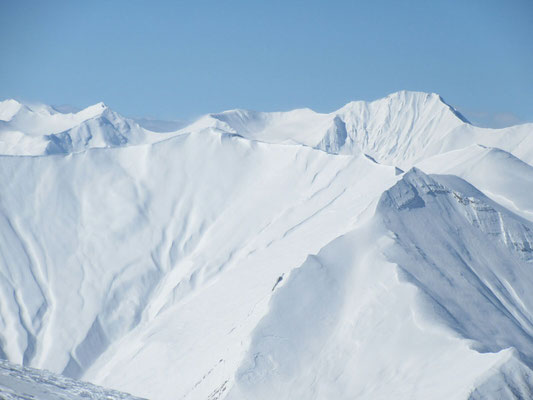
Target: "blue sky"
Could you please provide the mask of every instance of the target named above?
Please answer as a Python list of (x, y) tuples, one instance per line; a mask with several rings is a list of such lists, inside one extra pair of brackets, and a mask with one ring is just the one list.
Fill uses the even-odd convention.
[(350, 100), (373, 100), (402, 89), (437, 92), (472, 120), (501, 121), (533, 121), (533, 0), (361, 1), (139, 1), (55, 1), (0, 0), (0, 97), (82, 107), (102, 101), (126, 116), (145, 116), (164, 119), (189, 119), (201, 114), (235, 108), (244, 108), (269, 111), (307, 107), (324, 112), (334, 111)]

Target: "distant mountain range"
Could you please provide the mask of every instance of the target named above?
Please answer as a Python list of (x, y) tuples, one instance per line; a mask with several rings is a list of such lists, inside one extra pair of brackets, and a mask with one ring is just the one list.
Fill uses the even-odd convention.
[(533, 385), (533, 123), (492, 130), (474, 126), (437, 94), (402, 91), (373, 102), (354, 101), (327, 115), (307, 109), (269, 113), (241, 110), (206, 115), (189, 124), (165, 126), (124, 118), (101, 103), (76, 112), (6, 100), (0, 106), (0, 358), (152, 399), (530, 399)]

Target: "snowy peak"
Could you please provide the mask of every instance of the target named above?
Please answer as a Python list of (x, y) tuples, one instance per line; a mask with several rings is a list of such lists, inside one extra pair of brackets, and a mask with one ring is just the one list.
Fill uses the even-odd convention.
[(16, 113), (18, 113), (22, 106), (22, 104), (13, 99), (9, 99), (0, 102), (0, 121), (7, 121), (11, 120)]
[(100, 103), (95, 104), (84, 109), (76, 113), (80, 120), (85, 120), (97, 117), (105, 112), (111, 110), (102, 102), (98, 102)]
[(13, 130), (17, 130), (29, 135), (38, 135), (58, 133), (71, 128), (89, 119), (98, 117), (109, 108), (101, 102), (77, 112), (62, 112), (51, 106), (43, 104), (22, 104), (14, 100), (6, 100), (0, 104), (0, 114), (10, 118), (0, 118), (6, 122), (10, 123), (3, 128), (9, 128)]
[(357, 109), (365, 105), (371, 108), (381, 108), (384, 106), (389, 107), (391, 111), (396, 110), (400, 110), (415, 109), (419, 111), (419, 114), (430, 113), (449, 113), (465, 123), (469, 123), (467, 119), (458, 111), (447, 103), (438, 93), (432, 93), (402, 90), (397, 92), (392, 93), (384, 98), (370, 102), (360, 101), (353, 101), (348, 103), (336, 112), (343, 113), (352, 109)]
[(429, 176), (418, 169), (412, 169), (382, 195), (374, 217), (331, 242), (293, 271), (271, 298), (268, 310), (251, 335), (251, 344), (236, 374), (228, 399), (358, 398), (365, 399), (389, 398), (410, 399), (502, 399), (529, 398), (533, 387), (531, 364), (533, 321), (532, 313), (533, 299), (528, 289), (533, 283), (530, 258), (533, 226), (494, 203), (465, 181), (453, 176)]
[(388, 230), (394, 233), (396, 245), (387, 252), (389, 259), (399, 265), (403, 278), (420, 288), (427, 296), (426, 300), (432, 303), (430, 309), (439, 309), (441, 321), (464, 338), (475, 341), (474, 347), (482, 351), (498, 352), (513, 346), (525, 360), (533, 361), (533, 316), (530, 312), (533, 306), (533, 297), (528, 295), (533, 278), (530, 272), (533, 259), (533, 223), (517, 216), (493, 201), (467, 182), (453, 175), (426, 175), (419, 170), (414, 169), (404, 175), (403, 179), (384, 194), (378, 206), (378, 213)]
[(443, 101), (439, 95), (426, 93), (401, 91), (390, 95), (385, 98), (371, 102), (351, 102), (336, 112), (345, 123), (348, 136), (346, 143), (341, 152), (352, 153), (354, 148), (358, 148), (371, 156), (381, 163), (396, 165), (407, 169), (417, 158), (429, 155), (432, 145), (441, 141), (452, 131), (468, 123), (456, 111)]
[(468, 124), (436, 94), (400, 92), (373, 102), (353, 102), (327, 115), (306, 109), (275, 113), (235, 110), (206, 116), (184, 128), (164, 136), (148, 131), (100, 103), (78, 111), (6, 101), (1, 104), (0, 153), (41, 155), (37, 157), (0, 156), (0, 325), (0, 357), (22, 364), (47, 369), (152, 399), (288, 399), (491, 399), (530, 398), (533, 387), (533, 196), (533, 138), (530, 125), (490, 131)]
[(113, 111), (102, 102), (98, 103), (76, 112), (62, 112), (50, 106), (41, 104), (31, 105), (25, 105), (12, 100), (8, 100), (0, 103), (0, 153), (12, 155), (40, 155), (77, 152), (94, 147), (113, 147), (150, 142), (156, 140), (158, 136), (140, 127), (135, 121), (125, 118)]
[[(351, 102), (331, 113), (319, 113), (307, 108), (297, 109), (285, 112), (262, 112), (239, 109), (205, 115), (193, 123), (171, 133), (170, 136), (185, 133), (220, 133), (239, 136), (249, 140), (275, 144), (297, 145), (310, 147), (332, 154), (351, 155), (366, 154), (378, 163), (396, 166), (404, 170), (429, 157), (448, 151), (476, 144), (500, 147), (527, 162), (533, 162), (533, 138), (530, 126), (526, 125), (496, 130), (490, 130), (473, 126), (456, 110), (435, 93), (400, 91), (373, 102), (357, 101)], [(64, 113), (45, 105), (24, 105), (11, 99), (0, 103), (0, 154), (23, 155), (38, 155), (78, 151), (92, 147), (114, 147), (134, 144), (151, 143), (165, 139), (170, 135), (158, 135), (138, 125), (135, 121), (124, 118), (110, 109), (103, 103), (98, 103), (77, 112)], [(100, 119), (97, 123), (90, 121)]]
[(82, 151), (88, 148), (120, 147), (130, 144), (140, 144), (146, 141), (148, 133), (135, 122), (122, 117), (108, 108), (102, 103), (100, 103), (82, 111), (89, 115), (96, 113), (96, 115), (84, 121), (80, 124), (64, 132), (43, 136), (49, 141), (44, 154), (72, 153)]
[(271, 143), (298, 144), (316, 148), (332, 154), (349, 154), (356, 155), (362, 152), (371, 156), (378, 162), (408, 168), (419, 158), (433, 154), (432, 146), (436, 146), (452, 131), (469, 123), (465, 118), (436, 94), (402, 91), (372, 102), (358, 101), (349, 103), (338, 110), (327, 114), (319, 113), (307, 108), (283, 112), (261, 112), (242, 110), (234, 110), (216, 114), (209, 114), (185, 129), (190, 131), (209, 129), (213, 129), (239, 135), (248, 139)]

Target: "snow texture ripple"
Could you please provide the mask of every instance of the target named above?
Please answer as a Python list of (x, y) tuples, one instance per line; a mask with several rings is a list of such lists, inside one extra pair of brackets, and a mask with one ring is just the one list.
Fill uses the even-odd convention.
[(497, 129), (476, 128), (437, 94), (403, 91), (373, 102), (352, 102), (327, 115), (307, 109), (266, 113), (239, 109), (210, 114), (168, 133), (154, 122), (154, 132), (100, 104), (75, 112), (9, 100), (0, 103), (0, 346), (2, 396), (10, 398), (134, 398), (81, 382), (85, 381), (149, 399), (533, 399), (533, 124)]

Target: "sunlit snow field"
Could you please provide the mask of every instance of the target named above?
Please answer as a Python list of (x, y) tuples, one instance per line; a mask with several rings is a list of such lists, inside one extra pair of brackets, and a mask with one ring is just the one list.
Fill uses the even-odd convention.
[[(100, 103), (76, 113), (62, 113), (49, 106), (24, 105), (11, 99), (0, 103), (0, 358), (151, 399), (528, 399), (533, 394), (533, 123), (497, 129), (475, 127), (437, 94), (399, 92), (373, 102), (355, 101), (325, 115), (308, 109), (269, 113), (241, 110), (206, 115), (174, 132), (151, 132)], [(49, 385), (35, 373), (4, 363), (0, 387), (13, 398), (29, 378), (37, 399)], [(64, 380), (73, 386), (72, 396), (83, 396), (84, 384)]]

